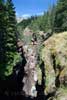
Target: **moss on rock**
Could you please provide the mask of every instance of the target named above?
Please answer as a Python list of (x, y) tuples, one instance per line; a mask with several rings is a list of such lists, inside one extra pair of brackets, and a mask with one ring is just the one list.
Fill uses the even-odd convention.
[[(44, 91), (46, 92), (44, 93), (48, 95), (50, 93), (55, 91), (55, 88), (58, 88), (56, 84), (59, 84), (59, 87), (61, 87), (61, 85), (65, 86), (66, 88), (67, 84), (67, 32), (63, 32), (61, 35), (61, 33), (57, 34), (55, 34), (44, 42), (43, 45), (44, 43), (44, 48), (42, 50), (41, 54), (41, 58), (44, 62), (45, 71), (46, 79), (45, 83), (46, 87)], [(62, 97), (57, 97), (57, 99), (55, 100), (62, 100), (66, 100), (67, 98), (65, 99), (61, 98), (63, 99), (60, 98)], [(55, 82), (58, 80), (59, 80), (59, 83)]]

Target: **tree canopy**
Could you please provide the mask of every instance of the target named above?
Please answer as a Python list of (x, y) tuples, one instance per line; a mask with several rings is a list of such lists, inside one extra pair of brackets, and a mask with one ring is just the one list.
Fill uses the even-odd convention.
[(17, 62), (19, 55), (17, 54), (16, 47), (16, 37), (17, 27), (16, 26), (17, 22), (16, 21), (15, 10), (12, 0), (8, 0), (4, 1), (5, 0), (0, 0), (0, 77), (1, 77), (5, 78), (3, 77), (7, 76), (11, 74), (13, 70), (13, 68)]

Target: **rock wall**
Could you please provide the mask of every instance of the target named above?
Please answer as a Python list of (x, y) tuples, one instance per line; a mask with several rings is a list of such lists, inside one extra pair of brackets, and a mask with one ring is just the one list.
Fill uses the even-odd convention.
[(25, 53), (25, 57), (27, 62), (24, 68), (25, 75), (23, 79), (24, 86), (23, 87), (23, 91), (24, 91), (26, 95), (35, 97), (37, 94), (35, 84), (36, 86), (37, 76), (36, 68), (37, 62), (36, 49), (35, 45), (30, 44), (32, 45), (27, 45), (23, 46), (24, 51)]
[[(26, 60), (26, 63), (24, 67), (24, 76), (22, 81), (24, 85), (23, 84), (23, 89), (22, 89), (25, 93), (25, 95), (35, 97), (38, 99), (36, 100), (42, 100), (40, 99), (45, 100), (67, 100), (67, 32), (62, 32), (64, 33), (55, 34), (53, 35), (43, 42), (42, 40), (42, 42), (38, 42), (38, 45), (36, 41), (36, 43), (27, 44), (23, 45), (23, 50), (24, 56)], [(39, 46), (40, 48), (42, 45), (42, 47), (39, 51)], [(38, 50), (38, 54), (37, 52)]]
[[(44, 94), (48, 97), (50, 98), (48, 99), (51, 100), (67, 100), (67, 32), (62, 33), (56, 34), (51, 37), (44, 42), (43, 44), (44, 46), (41, 53), (41, 58), (43, 62), (44, 60), (45, 75), (45, 85)], [(48, 96), (52, 96), (50, 97)]]

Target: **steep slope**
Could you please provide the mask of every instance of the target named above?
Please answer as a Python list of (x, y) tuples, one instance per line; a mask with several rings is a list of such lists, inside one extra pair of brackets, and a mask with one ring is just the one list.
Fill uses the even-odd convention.
[(54, 92), (55, 97), (51, 97), (53, 98), (48, 100), (66, 100), (67, 98), (67, 32), (63, 32), (61, 35), (61, 33), (57, 34), (55, 34), (44, 42), (43, 44), (44, 46), (41, 53), (41, 57), (42, 61), (44, 61), (45, 81), (45, 87), (44, 91), (46, 95), (53, 94)]

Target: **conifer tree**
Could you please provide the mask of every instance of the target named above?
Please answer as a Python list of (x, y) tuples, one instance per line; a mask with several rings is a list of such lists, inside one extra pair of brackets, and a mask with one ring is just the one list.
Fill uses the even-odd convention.
[[(0, 75), (2, 76), (3, 71), (4, 71), (7, 59), (6, 54), (6, 20), (4, 19), (6, 19), (5, 15), (6, 17), (5, 5), (5, 1), (4, 0), (0, 0)], [(3, 67), (3, 65), (4, 65), (4, 66)]]
[(16, 47), (16, 43), (17, 39), (16, 41), (17, 37), (16, 39), (17, 28), (16, 23), (17, 25), (15, 13), (15, 8), (13, 4), (12, 0), (7, 0), (6, 3), (6, 15), (7, 27), (6, 25), (7, 35), (6, 34), (7, 40), (6, 49), (7, 53), (6, 51), (7, 59), (7, 72), (6, 70), (5, 75), (7, 75), (7, 76), (12, 73), (12, 72), (14, 65), (18, 62), (16, 61), (20, 59), (18, 59), (19, 55), (17, 54)]
[(8, 46), (9, 49), (12, 48), (12, 50), (15, 50), (16, 44), (16, 34), (17, 30), (16, 25), (17, 24), (16, 21), (15, 10), (14, 6), (12, 2), (12, 0), (7, 0), (6, 4), (7, 12), (7, 27), (8, 39), (7, 38), (8, 41), (6, 42), (11, 44), (11, 46)]
[(56, 31), (60, 31), (58, 32), (63, 31), (67, 31), (67, 0), (58, 0), (57, 7), (56, 8), (56, 12), (55, 23)]
[(0, 77), (4, 78), (6, 76), (10, 75), (12, 73), (13, 69), (14, 65), (15, 66), (19, 59), (18, 57), (20, 57), (17, 52), (16, 49), (16, 31), (17, 33), (16, 21), (15, 10), (14, 6), (12, 2), (12, 0), (6, 0), (8, 1), (2, 0), (0, 0)]

